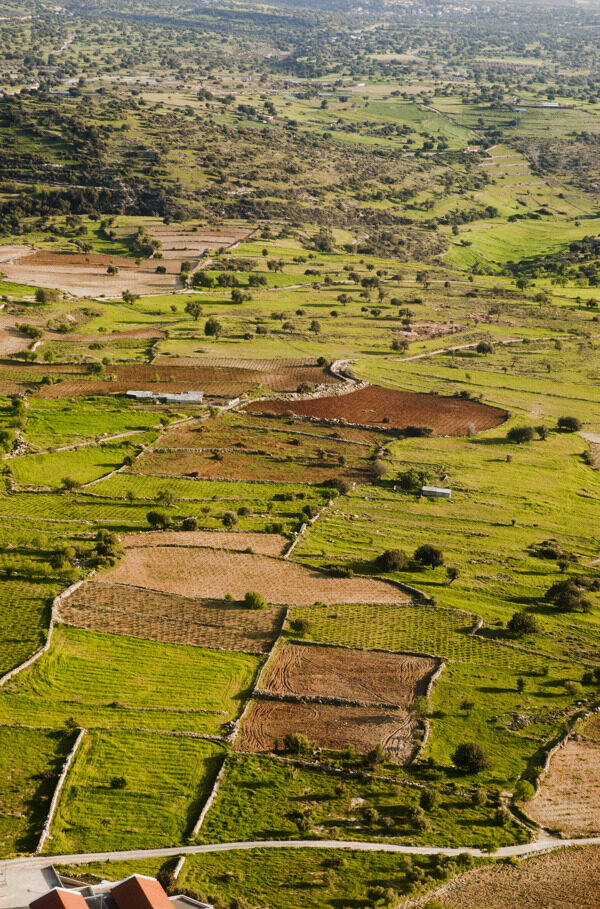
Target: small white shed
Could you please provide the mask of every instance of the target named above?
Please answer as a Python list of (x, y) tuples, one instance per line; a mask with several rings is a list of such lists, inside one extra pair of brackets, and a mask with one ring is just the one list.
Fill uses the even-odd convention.
[(423, 486), (421, 489), (421, 495), (426, 497), (451, 499), (451, 489), (442, 487), (430, 486)]

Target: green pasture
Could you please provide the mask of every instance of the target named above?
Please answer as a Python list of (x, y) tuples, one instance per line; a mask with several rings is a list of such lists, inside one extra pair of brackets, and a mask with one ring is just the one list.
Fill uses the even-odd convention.
[(35, 725), (44, 723), (60, 729), (69, 721), (89, 729), (98, 728), (156, 729), (219, 734), (224, 724), (239, 715), (261, 660), (255, 656), (147, 641), (118, 635), (97, 633), (61, 625), (55, 628), (50, 649), (37, 662), (7, 683), (0, 693), (0, 722), (22, 722)]
[[(11, 460), (11, 471), (17, 483), (23, 486), (60, 487), (65, 479), (71, 479), (81, 485), (97, 479), (124, 465), (126, 457), (134, 457), (140, 450), (129, 443), (105, 443), (69, 450), (37, 455), (27, 455)], [(135, 440), (143, 438), (143, 433), (133, 439)]]
[[(339, 774), (301, 767), (263, 756), (229, 755), (225, 778), (201, 830), (199, 842), (225, 842), (256, 841), (275, 838), (288, 839), (315, 839), (368, 840), (465, 846), (476, 845), (486, 849), (525, 840), (524, 831), (513, 822), (501, 827), (495, 822), (495, 807), (493, 799), (484, 807), (470, 805), (471, 788), (460, 783), (439, 789), (439, 804), (427, 813), (427, 829), (416, 831), (410, 821), (409, 809), (419, 803), (421, 789), (405, 782), (385, 781), (381, 779), (340, 778)], [(374, 809), (376, 813), (371, 820), (369, 809)]]
[(28, 728), (16, 725), (0, 725), (0, 801), (2, 808), (0, 815), (0, 849), (3, 856), (14, 854), (34, 852), (39, 840), (62, 765), (74, 742), (75, 734), (71, 731), (55, 731), (45, 728)]
[[(140, 731), (96, 730), (86, 734), (70, 770), (52, 826), (46, 849), (49, 854), (169, 846), (184, 841), (191, 831), (208, 796), (221, 763), (222, 746), (200, 739), (176, 737)], [(120, 788), (114, 785), (114, 779), (125, 779), (125, 785)]]

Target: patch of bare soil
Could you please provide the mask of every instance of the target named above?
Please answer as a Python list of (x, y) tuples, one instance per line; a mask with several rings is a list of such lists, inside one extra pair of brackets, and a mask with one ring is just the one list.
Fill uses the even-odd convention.
[(121, 537), (123, 544), (127, 547), (133, 547), (140, 548), (145, 546), (154, 547), (196, 547), (229, 550), (235, 552), (243, 552), (249, 549), (258, 554), (272, 556), (278, 556), (282, 554), (289, 541), (282, 535), (223, 530), (225, 531), (197, 531), (183, 532), (173, 531), (151, 532), (140, 534), (126, 534)]
[(335, 578), (293, 562), (262, 555), (216, 549), (152, 546), (140, 546), (136, 544), (127, 548), (125, 557), (106, 577), (109, 581), (141, 586), (187, 596), (222, 599), (228, 592), (237, 600), (242, 600), (249, 589), (260, 592), (270, 604), (312, 605), (319, 600), (327, 604), (346, 603), (390, 603), (405, 602), (408, 597), (397, 588), (380, 580), (368, 578)]
[(341, 750), (350, 744), (360, 753), (366, 753), (380, 742), (396, 763), (407, 763), (412, 755), (417, 721), (411, 713), (402, 709), (395, 711), (372, 707), (335, 706), (330, 704), (302, 703), (258, 699), (253, 702), (243, 723), (235, 746), (237, 750), (248, 752), (270, 752), (280, 750), (284, 747), (284, 739), (287, 734), (301, 733), (318, 747), (333, 750)]
[(458, 876), (442, 887), (421, 897), (402, 902), (402, 909), (420, 909), (434, 898), (446, 909), (593, 909), (600, 904), (600, 847), (592, 847), (563, 849), (544, 855), (526, 859), (516, 866), (497, 864), (474, 870)]
[(497, 426), (506, 419), (506, 411), (474, 401), (453, 397), (400, 391), (376, 386), (368, 386), (348, 394), (303, 400), (254, 401), (244, 407), (244, 411), (256, 413), (288, 413), (325, 420), (345, 421), (349, 423), (377, 427), (383, 429), (405, 429), (409, 427), (428, 427), (439, 435), (464, 435), (471, 431), (479, 432)]
[(132, 636), (151, 640), (214, 648), (257, 653), (267, 653), (280, 630), (285, 612), (284, 607), (274, 607), (264, 610), (249, 610), (242, 605), (221, 600), (202, 600), (101, 581), (95, 579), (86, 582), (60, 605), (60, 618), (64, 623), (92, 630)]
[(570, 738), (551, 758), (549, 768), (536, 795), (525, 807), (528, 815), (544, 827), (553, 830), (559, 830), (570, 836), (587, 836), (600, 833), (600, 717), (595, 716), (586, 722), (581, 731)]
[(432, 659), (397, 654), (373, 652), (321, 646), (287, 644), (278, 650), (269, 663), (261, 683), (261, 690), (282, 695), (305, 695), (323, 697), (334, 697), (357, 702), (377, 704), (394, 704), (407, 707), (417, 697), (426, 693), (428, 679), (436, 668), (436, 662)]

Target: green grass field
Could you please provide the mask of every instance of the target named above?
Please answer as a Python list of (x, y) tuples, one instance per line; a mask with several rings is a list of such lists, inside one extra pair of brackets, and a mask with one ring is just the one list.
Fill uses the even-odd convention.
[(37, 845), (62, 765), (74, 741), (75, 735), (70, 731), (53, 731), (45, 728), (33, 729), (18, 726), (0, 725), (0, 800), (2, 807), (0, 818), (0, 846), (3, 856), (33, 852)]
[(260, 662), (257, 657), (244, 654), (153, 642), (115, 635), (96, 633), (60, 625), (55, 629), (50, 650), (38, 662), (9, 682), (0, 694), (0, 716), (4, 722), (26, 722), (35, 725), (49, 724), (61, 729), (69, 719), (86, 728), (123, 727), (129, 729), (144, 728), (219, 734), (224, 724), (240, 712)]
[[(61, 796), (46, 849), (49, 854), (168, 846), (185, 841), (196, 821), (220, 767), (222, 748), (215, 743), (189, 738), (180, 738), (137, 731), (92, 730), (83, 740)], [(126, 780), (123, 788), (116, 788), (110, 783), (117, 778)]]

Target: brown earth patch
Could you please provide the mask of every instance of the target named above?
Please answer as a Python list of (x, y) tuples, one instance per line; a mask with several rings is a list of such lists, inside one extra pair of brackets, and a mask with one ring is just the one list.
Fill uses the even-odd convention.
[(552, 830), (559, 830), (570, 836), (587, 836), (600, 833), (600, 717), (595, 716), (586, 723), (579, 734), (573, 736), (551, 758), (549, 768), (535, 796), (525, 807), (527, 814), (543, 826)]
[(225, 601), (195, 599), (91, 579), (76, 590), (60, 607), (60, 618), (65, 623), (92, 630), (132, 636), (151, 640), (222, 649), (258, 653), (267, 653), (279, 633), (285, 614), (284, 607), (274, 607), (264, 610), (250, 610), (238, 604)]
[(12, 315), (0, 312), (0, 356), (8, 356), (15, 353), (26, 350), (32, 343), (31, 339), (15, 329), (15, 323), (22, 320)]
[[(319, 384), (326, 383), (335, 384), (338, 380), (316, 365), (288, 366), (286, 361), (282, 361), (270, 371), (246, 369), (237, 367), (205, 366), (202, 361), (196, 360), (194, 366), (182, 365), (176, 360), (170, 361), (163, 359), (150, 364), (130, 363), (112, 363), (108, 370), (116, 378), (112, 381), (93, 379), (46, 386), (42, 393), (44, 397), (66, 397), (89, 394), (109, 394), (124, 393), (129, 390), (150, 390), (156, 392), (178, 392), (192, 390), (203, 391), (207, 396), (231, 398), (253, 389), (261, 387), (274, 391), (294, 391), (300, 383)], [(68, 335), (61, 338), (68, 339)]]
[(206, 251), (230, 247), (248, 237), (252, 232), (247, 229), (227, 227), (217, 231), (199, 229), (195, 231), (184, 226), (157, 224), (150, 224), (147, 232), (155, 239), (161, 242), (161, 252), (165, 260), (176, 254), (180, 259), (199, 257)]
[(269, 663), (261, 683), (261, 690), (282, 695), (305, 695), (321, 697), (334, 697), (357, 702), (379, 704), (393, 704), (406, 707), (418, 696), (425, 695), (429, 678), (437, 666), (433, 659), (397, 654), (373, 652), (321, 646), (287, 644), (278, 650)]
[(404, 429), (410, 426), (432, 428), (437, 435), (466, 435), (471, 425), (477, 433), (492, 428), (502, 423), (507, 417), (506, 411), (474, 401), (451, 397), (400, 391), (376, 386), (369, 386), (348, 394), (295, 401), (284, 400), (256, 401), (247, 404), (243, 409), (248, 412), (259, 413), (288, 413), (325, 420), (344, 420), (350, 423), (376, 427), (382, 429)]
[(187, 549), (183, 547), (148, 547), (135, 545), (128, 548), (122, 562), (105, 577), (112, 582), (132, 584), (187, 596), (221, 599), (229, 592), (236, 600), (242, 600), (248, 590), (258, 590), (270, 604), (313, 605), (317, 600), (328, 604), (377, 602), (394, 603), (406, 601), (408, 597), (393, 585), (372, 578), (335, 578), (293, 562), (261, 555), (213, 549)]
[[(182, 285), (178, 274), (183, 257), (162, 260), (148, 259), (138, 266), (133, 258), (92, 254), (67, 253), (43, 251), (35, 251), (4, 264), (2, 270), (9, 280), (38, 287), (54, 288), (78, 296), (117, 298), (126, 290), (139, 294), (157, 294), (171, 292)], [(106, 270), (111, 263), (119, 269), (117, 274), (109, 275)], [(166, 267), (166, 274), (155, 273), (158, 265)]]
[(163, 546), (197, 547), (221, 549), (237, 552), (242, 552), (250, 548), (256, 553), (263, 555), (276, 556), (281, 555), (289, 541), (282, 535), (235, 531), (202, 531), (187, 532), (169, 531), (124, 534), (121, 538), (124, 546), (140, 548), (146, 546), (152, 547)]
[(370, 708), (299, 703), (258, 699), (253, 702), (243, 723), (235, 746), (237, 750), (248, 752), (271, 752), (282, 748), (286, 734), (301, 733), (321, 748), (341, 750), (350, 743), (360, 753), (366, 753), (380, 742), (397, 763), (407, 763), (411, 757), (418, 723), (413, 714), (405, 710), (392, 711), (374, 707)]
[(458, 876), (437, 890), (402, 903), (403, 909), (417, 909), (425, 906), (433, 897), (448, 909), (592, 909), (599, 905), (600, 883), (600, 847), (592, 847), (562, 849), (548, 854), (527, 859), (514, 866), (497, 864), (474, 870)]

